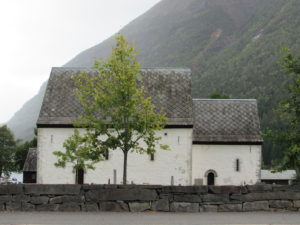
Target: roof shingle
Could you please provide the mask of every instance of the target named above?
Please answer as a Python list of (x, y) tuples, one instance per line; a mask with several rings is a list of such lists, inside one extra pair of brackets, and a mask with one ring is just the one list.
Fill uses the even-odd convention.
[[(193, 143), (261, 143), (260, 130), (260, 126), (256, 100), (246, 99), (196, 99), (192, 100), (191, 91), (191, 71), (188, 69), (164, 68), (156, 68), (154, 69), (141, 69), (141, 73), (143, 78), (143, 84), (152, 97), (153, 102), (158, 109), (163, 109), (168, 118), (168, 125), (193, 127)], [(84, 112), (74, 93), (75, 86), (71, 76), (77, 74), (83, 70), (89, 75), (96, 76), (100, 76), (96, 70), (89, 68), (53, 68), (49, 80), (37, 124), (41, 127), (45, 126), (68, 125), (72, 125), (78, 116)]]
[(229, 142), (262, 142), (260, 135), (260, 125), (257, 108), (257, 104), (256, 100), (246, 99), (193, 99), (194, 109), (194, 120), (193, 141), (202, 143), (209, 142), (215, 143), (220, 142), (220, 143)]
[[(167, 125), (193, 125), (192, 112), (191, 81), (191, 73), (190, 69), (162, 68), (156, 68), (154, 69), (141, 69), (141, 73), (143, 78), (143, 84), (147, 90), (148, 90), (157, 109), (162, 109), (166, 114), (169, 119)], [(74, 94), (75, 87), (74, 82), (71, 78), (71, 75), (75, 75), (84, 70), (88, 75), (97, 76), (99, 75), (96, 70), (89, 68), (53, 68), (49, 79), (47, 88), (38, 120), (37, 125), (72, 125), (78, 115), (83, 114), (84, 110)]]
[(37, 170), (37, 153), (36, 148), (30, 148), (27, 154), (26, 160), (24, 164), (23, 171), (27, 172), (31, 171), (29, 172), (36, 172)]

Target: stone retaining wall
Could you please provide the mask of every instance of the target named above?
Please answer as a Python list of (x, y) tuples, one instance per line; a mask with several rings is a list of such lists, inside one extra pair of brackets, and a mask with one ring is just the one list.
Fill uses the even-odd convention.
[(138, 212), (147, 211), (180, 212), (217, 212), (262, 211), (281, 211), (285, 210), (292, 211), (300, 211), (300, 185), (288, 186), (259, 185), (251, 186), (149, 186), (129, 185), (125, 186), (121, 185), (39, 185), (35, 184), (17, 185), (0, 185), (0, 211), (87, 211), (91, 212), (98, 211), (123, 211)]

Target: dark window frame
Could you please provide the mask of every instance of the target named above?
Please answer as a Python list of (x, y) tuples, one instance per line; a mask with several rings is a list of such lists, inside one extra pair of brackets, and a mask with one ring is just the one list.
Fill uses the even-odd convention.
[(240, 160), (238, 159), (236, 159), (235, 164), (235, 170), (236, 172), (240, 172)]

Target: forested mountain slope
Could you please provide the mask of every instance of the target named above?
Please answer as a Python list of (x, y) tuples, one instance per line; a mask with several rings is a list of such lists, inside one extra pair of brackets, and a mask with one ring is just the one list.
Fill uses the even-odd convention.
[[(123, 28), (120, 32), (135, 42), (136, 48), (139, 54), (139, 59), (143, 67), (190, 67), (193, 72), (193, 97), (206, 98), (210, 93), (217, 92), (227, 94), (234, 98), (258, 98), (263, 128), (269, 126), (281, 126), (272, 110), (285, 95), (284, 89), (288, 86), (289, 80), (276, 63), (280, 59), (279, 54), (281, 47), (288, 47), (298, 53), (300, 49), (300, 0), (295, 0), (163, 0), (143, 15), (139, 17)], [(95, 59), (108, 56), (114, 41), (113, 36), (111, 38), (81, 53), (65, 65), (66, 67), (92, 66)], [(265, 162), (269, 165), (271, 158), (279, 156), (281, 151), (271, 146), (267, 146), (264, 151)], [(39, 110), (40, 105), (32, 106), (35, 110)]]
[(41, 87), (37, 95), (36, 95), (24, 104), (22, 108), (14, 114), (14, 116), (9, 120), (7, 124), (9, 128), (13, 131), (15, 138), (24, 140), (25, 141), (31, 140), (34, 136), (34, 129), (36, 126), (36, 124), (42, 102), (46, 88), (47, 83), (43, 83)]

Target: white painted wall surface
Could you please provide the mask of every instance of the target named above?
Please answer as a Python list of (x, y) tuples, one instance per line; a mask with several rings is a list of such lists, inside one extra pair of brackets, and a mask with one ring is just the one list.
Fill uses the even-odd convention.
[[(194, 184), (196, 179), (203, 179), (203, 184), (207, 186), (207, 177), (205, 177), (205, 173), (209, 170), (213, 170), (216, 171), (217, 175), (215, 179), (215, 185), (235, 185), (254, 184), (260, 180), (261, 156), (261, 145), (193, 145), (192, 150), (192, 183)], [(236, 159), (239, 159), (240, 163), (240, 170), (238, 173), (236, 170)]]
[[(130, 153), (128, 156), (128, 169), (127, 173), (128, 179), (128, 183), (143, 184), (155, 184), (170, 185), (171, 181), (171, 176), (174, 176), (174, 185), (190, 185), (192, 181), (191, 173), (192, 137), (192, 129), (164, 129), (158, 133), (162, 138), (159, 143), (170, 145), (170, 152), (158, 149), (155, 155), (154, 161), (150, 161), (150, 156), (146, 154), (141, 155), (136, 153)], [(64, 168), (56, 168), (53, 164), (57, 161), (57, 157), (52, 153), (55, 151), (64, 151), (63, 144), (66, 139), (73, 134), (73, 129), (69, 128), (38, 128), (38, 149), (37, 172), (37, 183), (42, 184), (75, 184), (75, 173), (72, 172), (72, 166), (68, 165)], [(123, 170), (123, 153), (118, 150), (110, 151), (109, 160), (98, 163), (95, 170), (88, 170), (84, 176), (85, 183), (103, 184), (107, 184), (109, 179), (113, 184), (113, 171), (117, 169), (117, 183), (120, 184), (122, 180)], [(80, 133), (85, 132), (81, 128)]]

